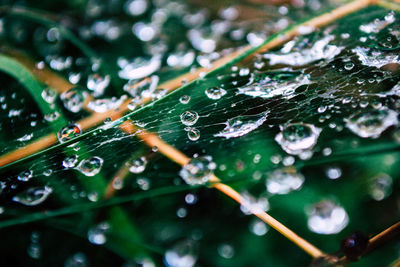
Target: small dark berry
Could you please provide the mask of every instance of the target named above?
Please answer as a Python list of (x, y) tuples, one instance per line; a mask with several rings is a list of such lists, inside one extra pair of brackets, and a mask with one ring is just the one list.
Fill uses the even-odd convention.
[(341, 249), (348, 259), (351, 260), (356, 261), (366, 250), (368, 246), (369, 242), (369, 240), (367, 236), (362, 233), (358, 231), (357, 231), (352, 234), (342, 241), (341, 245)]

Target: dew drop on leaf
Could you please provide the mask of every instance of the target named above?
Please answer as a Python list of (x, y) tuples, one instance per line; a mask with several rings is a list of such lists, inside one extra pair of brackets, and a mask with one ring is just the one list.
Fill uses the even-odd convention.
[(390, 195), (392, 191), (392, 187), (393, 181), (392, 177), (386, 174), (380, 174), (373, 178), (369, 183), (369, 193), (374, 200), (379, 201), (383, 200), (384, 199)]
[(219, 99), (227, 93), (228, 92), (224, 89), (219, 87), (212, 87), (205, 90), (205, 92), (206, 96), (210, 99), (214, 100), (218, 100)]
[(92, 91), (93, 91), (93, 95), (97, 97), (97, 96), (101, 96), (104, 92), (105, 90), (108, 86), (110, 82), (110, 76), (108, 75), (104, 76), (104, 77), (98, 74), (90, 74), (87, 81), (87, 88)]
[(366, 112), (359, 112), (353, 115), (349, 118), (345, 119), (346, 127), (354, 133), (363, 138), (378, 138), (385, 130), (391, 126), (398, 124), (398, 115), (395, 111), (387, 109), (382, 110), (374, 110)]
[(323, 200), (309, 208), (308, 212), (308, 226), (311, 231), (319, 234), (323, 234), (327, 235), (332, 234), (336, 234), (340, 232), (348, 225), (349, 219), (347, 214), (343, 207), (336, 204), (330, 200)]
[(226, 259), (229, 259), (233, 257), (235, 253), (233, 246), (229, 244), (222, 244), (218, 246), (218, 254), (222, 257)]
[(170, 249), (166, 251), (164, 258), (164, 259), (166, 266), (171, 267), (190, 267), (194, 266), (197, 260), (197, 256), (196, 245), (193, 241), (189, 240), (185, 240), (178, 243)]
[(200, 137), (200, 131), (198, 129), (191, 127), (187, 127), (186, 126), (185, 131), (187, 131), (187, 135), (189, 140), (193, 141), (197, 141)]
[(73, 155), (65, 157), (62, 163), (62, 165), (66, 168), (71, 168), (75, 167), (78, 161), (78, 156), (76, 155)]
[(276, 135), (275, 140), (278, 144), (280, 144), (283, 150), (289, 154), (294, 155), (299, 155), (305, 151), (310, 150), (314, 147), (320, 134), (321, 129), (314, 126), (310, 124), (300, 123), (293, 123), (281, 127), (281, 132)]
[(78, 124), (73, 124), (62, 128), (57, 134), (58, 139), (60, 143), (63, 143), (68, 141), (78, 136), (82, 133), (81, 129)]
[(336, 179), (340, 178), (342, 174), (342, 170), (338, 167), (330, 167), (325, 170), (326, 175), (328, 178), (333, 180)]
[(294, 169), (278, 169), (267, 175), (266, 183), (267, 191), (272, 194), (287, 194), (294, 190), (299, 190), (303, 184), (305, 179), (303, 175), (299, 173)]
[(189, 163), (185, 164), (179, 173), (180, 175), (187, 184), (192, 185), (204, 184), (209, 181), (213, 173), (213, 171), (216, 167), (216, 164), (212, 160), (211, 156), (201, 156), (203, 157), (192, 158)]
[(106, 221), (92, 227), (88, 230), (88, 239), (92, 244), (99, 245), (106, 243), (107, 239), (106, 235), (110, 228), (110, 226)]
[(83, 174), (86, 176), (93, 176), (99, 173), (103, 164), (103, 159), (99, 157), (95, 156), (94, 156), (87, 159), (82, 160), (77, 167), (77, 171), (78, 170)]
[(64, 264), (64, 267), (87, 267), (88, 265), (88, 260), (84, 253), (79, 252), (66, 259), (66, 260)]
[(184, 104), (188, 104), (191, 98), (189, 95), (184, 95), (182, 96), (181, 96), (179, 100), (180, 102), (180, 103)]
[(76, 113), (82, 110), (86, 96), (86, 93), (83, 92), (80, 88), (81, 87), (74, 87), (65, 92), (60, 95), (60, 99), (62, 100), (64, 106), (67, 110), (71, 112)]
[(258, 219), (252, 219), (254, 220), (250, 223), (249, 228), (252, 233), (258, 236), (262, 236), (266, 234), (268, 231), (268, 226), (262, 221)]
[(35, 206), (40, 204), (46, 200), (48, 196), (52, 193), (53, 189), (47, 186), (43, 186), (45, 187), (32, 187), (24, 191), (19, 193), (11, 199), (14, 201), (22, 204), (28, 206)]
[(140, 158), (133, 159), (127, 162), (126, 164), (128, 167), (130, 172), (136, 174), (141, 173), (145, 170), (147, 163), (147, 161), (145, 157), (138, 157)]
[(195, 124), (198, 120), (199, 117), (197, 112), (193, 111), (185, 111), (180, 115), (180, 119), (183, 124), (187, 126), (191, 126)]
[(26, 170), (19, 173), (19, 174), (17, 178), (20, 181), (26, 182), (30, 180), (33, 176), (33, 171), (31, 170)]
[(263, 124), (266, 120), (268, 112), (265, 112), (255, 115), (239, 116), (232, 118), (225, 122), (226, 127), (220, 132), (214, 135), (216, 137), (225, 137), (226, 139), (239, 137), (247, 134), (256, 129)]

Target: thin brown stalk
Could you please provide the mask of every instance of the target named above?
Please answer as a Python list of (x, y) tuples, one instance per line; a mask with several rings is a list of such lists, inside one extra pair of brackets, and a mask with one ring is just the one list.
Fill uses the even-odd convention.
[[(339, 18), (356, 11), (378, 1), (376, 0), (356, 0), (325, 14), (310, 20), (296, 27), (284, 35), (272, 40), (257, 50), (257, 53), (264, 52), (272, 48), (280, 45), (286, 42), (295, 36), (299, 34), (298, 28), (303, 25), (314, 27), (320, 27), (330, 23)], [(196, 71), (187, 73), (160, 85), (159, 88), (165, 89), (169, 92), (174, 90), (182, 85), (182, 81), (190, 82), (191, 81), (198, 78), (202, 72), (208, 72), (221, 66), (222, 66), (250, 48), (250, 46), (247, 46), (227, 55), (216, 61), (211, 69), (201, 68), (197, 69)], [(33, 154), (57, 143), (57, 139), (53, 133), (43, 138), (37, 140), (23, 148), (18, 149), (4, 155), (0, 156), (0, 167)], [(112, 111), (104, 113), (96, 113), (78, 122), (83, 130), (86, 130), (92, 128), (101, 123), (107, 118), (117, 119), (129, 110), (127, 107), (129, 100), (120, 107), (118, 111)], [(38, 79), (42, 79), (50, 83), (50, 73), (46, 72), (46, 76), (43, 78), (42, 72), (38, 72)], [(55, 87), (66, 88), (66, 85), (60, 84), (62, 85), (52, 85)], [(152, 99), (144, 99), (142, 104), (148, 103)]]
[[(256, 216), (276, 230), (310, 255), (315, 258), (321, 257), (325, 254), (313, 245), (299, 236), (291, 230), (268, 214), (260, 209), (254, 209), (239, 193), (229, 186), (220, 182), (221, 180), (214, 175), (210, 178), (211, 186), (228, 196), (252, 212)], [(139, 138), (144, 141), (144, 143), (150, 147), (157, 147), (159, 152), (171, 160), (182, 166), (186, 165), (190, 160), (190, 158), (180, 151), (162, 140), (155, 134), (150, 133), (143, 130), (139, 130), (136, 135)], [(136, 132), (134, 125), (130, 121), (126, 121), (121, 129), (130, 135)]]

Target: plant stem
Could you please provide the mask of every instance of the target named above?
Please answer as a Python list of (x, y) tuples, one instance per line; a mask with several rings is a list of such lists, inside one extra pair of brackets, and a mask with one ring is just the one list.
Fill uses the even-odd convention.
[[(299, 236), (287, 227), (262, 210), (253, 208), (240, 194), (231, 187), (225, 184), (221, 183), (219, 178), (212, 174), (210, 181), (210, 186), (218, 190), (247, 208), (253, 214), (262, 220), (276, 230), (310, 255), (315, 258), (321, 257), (325, 254), (313, 245)], [(157, 135), (142, 130), (135, 135), (142, 140), (150, 147), (156, 146), (159, 152), (171, 160), (182, 166), (186, 165), (190, 160), (190, 158), (177, 149), (161, 140)], [(125, 121), (120, 128), (128, 134), (132, 134), (136, 132), (136, 128), (131, 121)]]

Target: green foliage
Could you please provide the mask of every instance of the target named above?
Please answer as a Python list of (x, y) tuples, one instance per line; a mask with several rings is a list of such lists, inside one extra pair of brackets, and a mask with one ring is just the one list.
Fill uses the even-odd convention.
[[(153, 148), (147, 146), (140, 137), (141, 130), (157, 134), (161, 139), (190, 157), (209, 155), (218, 167), (213, 173), (245, 196), (252, 196), (261, 203), (269, 203), (268, 213), (325, 252), (334, 253), (339, 250), (341, 241), (355, 230), (375, 235), (398, 220), (399, 176), (399, 140), (398, 121), (400, 77), (398, 51), (400, 42), (399, 29), (400, 14), (377, 5), (364, 8), (318, 29), (302, 28), (303, 34), (268, 52), (257, 53), (258, 48), (276, 41), (293, 28), (325, 11), (319, 9), (305, 18), (313, 5), (308, 1), (304, 7), (288, 7), (286, 16), (274, 14), (278, 7), (237, 2), (239, 10), (249, 8), (260, 9), (267, 18), (244, 30), (254, 34), (262, 26), (285, 18), (289, 24), (286, 29), (280, 29), (278, 23), (267, 32), (268, 36), (263, 43), (248, 50), (220, 67), (166, 95), (159, 89), (152, 93), (152, 102), (128, 112), (122, 118), (86, 130), (82, 135), (0, 168), (1, 246), (3, 264), (50, 266), (62, 265), (78, 252), (83, 252), (89, 265), (120, 265), (146, 257), (160, 265), (165, 262), (164, 255), (185, 239), (195, 243), (198, 266), (277, 266), (308, 265), (311, 261), (310, 257), (280, 234), (250, 215), (245, 215), (234, 201), (204, 184), (193, 186), (186, 185), (179, 175), (181, 167)], [(161, 61), (162, 66), (156, 73), (162, 83), (202, 64), (200, 58), (210, 53), (195, 51), (197, 62), (178, 68), (168, 63), (168, 55), (195, 50), (193, 43), (180, 40), (191, 27), (178, 19), (181, 12), (189, 14), (198, 8), (195, 2), (181, 6), (163, 6), (169, 13), (159, 30), (160, 40), (142, 41), (128, 30), (135, 22), (151, 20), (151, 10), (163, 10), (155, 1), (144, 14), (129, 16), (124, 8), (125, 1), (108, 1), (103, 5), (93, 1), (64, 1), (58, 6), (50, 1), (39, 3), (21, 2), (20, 7), (7, 10), (3, 20), (2, 45), (23, 50), (38, 61), (43, 61), (48, 65), (72, 58), (73, 64), (64, 68), (52, 67), (60, 76), (69, 79), (79, 72), (78, 90), (91, 95), (87, 81), (94, 74), (111, 77), (110, 84), (98, 99), (117, 98), (128, 93), (122, 89), (127, 81), (119, 77), (121, 56), (128, 59), (140, 56), (151, 57), (153, 50), (166, 45)], [(53, 103), (41, 98), (45, 86), (35, 79), (34, 73), (11, 56), (0, 55), (0, 69), (4, 88), (0, 90), (1, 106), (1, 153), (7, 153), (91, 115), (89, 110), (71, 112), (65, 108), (59, 94)], [(322, 235), (310, 225), (311, 210), (318, 203), (331, 203), (345, 210), (347, 219), (328, 234), (322, 225)], [(295, 134), (304, 135), (304, 127), (314, 129), (315, 143), (299, 152), (279, 143), (277, 136), (289, 125), (302, 125)], [(390, 263), (398, 257), (398, 242), (393, 242), (362, 259), (354, 266), (375, 266)], [(282, 170), (304, 177), (305, 182), (279, 195), (267, 186)], [(27, 206), (15, 201), (15, 197), (31, 187), (46, 186), (53, 189), (48, 198), (39, 205)], [(144, 156), (147, 163), (143, 171), (128, 172), (121, 186), (114, 182), (115, 196), (105, 199), (105, 190), (119, 171)], [(231, 39), (226, 33), (216, 37), (221, 57), (247, 43), (245, 39)], [(113, 20), (120, 33), (119, 38), (111, 39), (94, 33), (93, 24)], [(92, 176), (85, 175), (79, 163), (94, 156), (103, 159), (100, 172)], [(104, 235), (100, 233), (97, 237), (107, 239), (103, 245), (96, 245), (91, 232), (105, 221), (109, 228)], [(180, 116), (187, 111), (197, 112), (199, 119), (192, 125), (185, 125)], [(367, 113), (366, 129), (352, 129), (352, 119)], [(139, 129), (133, 134), (126, 134), (119, 126), (129, 118)], [(212, 5), (208, 8), (210, 15), (201, 29), (210, 29), (219, 8)], [(63, 165), (64, 158), (76, 155), (78, 163), (73, 167)], [(32, 171), (32, 177), (26, 183), (16, 177), (26, 170)], [(240, 17), (228, 27), (232, 31), (245, 24)], [(56, 112), (59, 116), (53, 120), (46, 119), (46, 115)], [(332, 9), (340, 3), (322, 2)], [(96, 16), (93, 4), (102, 10)], [(362, 131), (374, 133), (365, 139)], [(40, 255), (35, 254), (35, 245), (39, 247)], [(189, 102), (181, 100), (189, 95)]]

